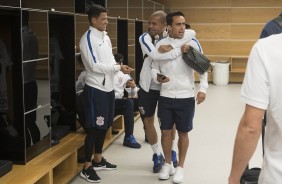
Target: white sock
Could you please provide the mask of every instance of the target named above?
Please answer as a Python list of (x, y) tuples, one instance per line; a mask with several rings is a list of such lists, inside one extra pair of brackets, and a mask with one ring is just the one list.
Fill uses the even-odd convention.
[(172, 142), (172, 149), (171, 147), (172, 151), (174, 151), (176, 150), (177, 143), (176, 139), (173, 139)]
[(151, 147), (152, 149), (155, 154), (160, 155), (161, 153), (158, 146), (158, 143), (157, 143), (153, 145), (151, 145)]

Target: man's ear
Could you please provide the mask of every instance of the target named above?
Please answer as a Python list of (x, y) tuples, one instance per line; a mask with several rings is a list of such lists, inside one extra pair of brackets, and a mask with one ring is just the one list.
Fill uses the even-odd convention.
[(170, 32), (172, 28), (171, 25), (167, 25), (167, 29), (169, 33)]
[(97, 20), (95, 17), (92, 17), (91, 21), (91, 25), (92, 25), (96, 24)]

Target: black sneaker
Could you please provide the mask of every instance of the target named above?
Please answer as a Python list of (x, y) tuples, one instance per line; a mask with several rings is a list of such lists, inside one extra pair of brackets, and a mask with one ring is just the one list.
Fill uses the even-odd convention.
[(101, 181), (101, 179), (97, 174), (93, 168), (93, 166), (91, 166), (86, 169), (83, 168), (83, 169), (80, 174), (80, 176), (89, 182), (96, 183), (102, 182)]
[(102, 159), (100, 163), (96, 163), (93, 158), (92, 163), (94, 170), (113, 170), (117, 169), (117, 165), (112, 164), (106, 161), (106, 158), (105, 160), (103, 156)]

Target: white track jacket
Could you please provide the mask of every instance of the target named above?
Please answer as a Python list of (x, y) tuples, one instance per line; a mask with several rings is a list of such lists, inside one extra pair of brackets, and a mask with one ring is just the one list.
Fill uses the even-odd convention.
[(160, 90), (160, 85), (159, 83), (152, 80), (152, 76), (151, 72), (152, 68), (152, 62), (157, 60), (159, 61), (172, 59), (177, 58), (177, 57), (182, 55), (181, 50), (181, 46), (186, 43), (189, 43), (196, 34), (194, 30), (189, 29), (185, 31), (185, 33), (184, 37), (181, 41), (172, 43), (169, 44), (174, 48), (172, 50), (166, 53), (159, 53), (155, 46), (152, 42), (152, 39), (148, 32), (142, 34), (139, 38), (139, 40), (143, 54), (143, 58), (145, 55), (149, 56), (144, 59), (144, 60), (142, 68), (140, 74), (140, 79), (139, 84), (144, 91), (148, 92), (150, 88), (151, 89), (156, 90)]
[[(187, 98), (194, 97), (194, 70), (187, 65), (183, 60), (181, 55), (174, 59), (169, 59), (161, 61), (154, 61), (152, 65), (152, 76), (155, 82), (157, 82), (157, 73), (162, 74), (170, 78), (169, 82), (161, 84), (161, 90), (160, 95), (165, 97), (172, 98)], [(156, 46), (156, 49), (158, 49), (160, 45), (165, 45), (172, 44), (176, 45), (179, 43), (181, 43), (184, 38), (180, 39), (176, 39), (168, 37), (159, 42)], [(207, 77), (207, 73), (202, 74), (204, 75), (200, 75), (200, 87), (199, 91), (206, 93), (208, 86)], [(200, 48), (195, 48), (198, 49)]]

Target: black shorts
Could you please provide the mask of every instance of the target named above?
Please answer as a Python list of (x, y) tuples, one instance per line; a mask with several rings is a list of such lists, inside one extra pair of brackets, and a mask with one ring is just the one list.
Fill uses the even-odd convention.
[(114, 116), (115, 96), (114, 91), (109, 92), (105, 92), (95, 88), (85, 85), (83, 93), (84, 99), (84, 105), (83, 109), (84, 109), (85, 124), (85, 128), (90, 128), (95, 127), (98, 129), (106, 129), (112, 125), (113, 124)]
[(160, 97), (159, 101), (158, 110), (159, 121), (161, 130), (169, 130), (173, 128), (173, 124), (175, 123), (176, 127), (177, 130), (181, 132), (188, 132), (192, 130), (193, 128), (193, 121), (195, 109), (195, 99), (194, 97), (190, 98), (186, 98), (178, 99), (172, 98)]
[(154, 115), (156, 108), (156, 106), (160, 96), (160, 91), (156, 90), (149, 90), (149, 92), (144, 91), (141, 87), (138, 92), (138, 101), (140, 114), (142, 118), (150, 117)]

